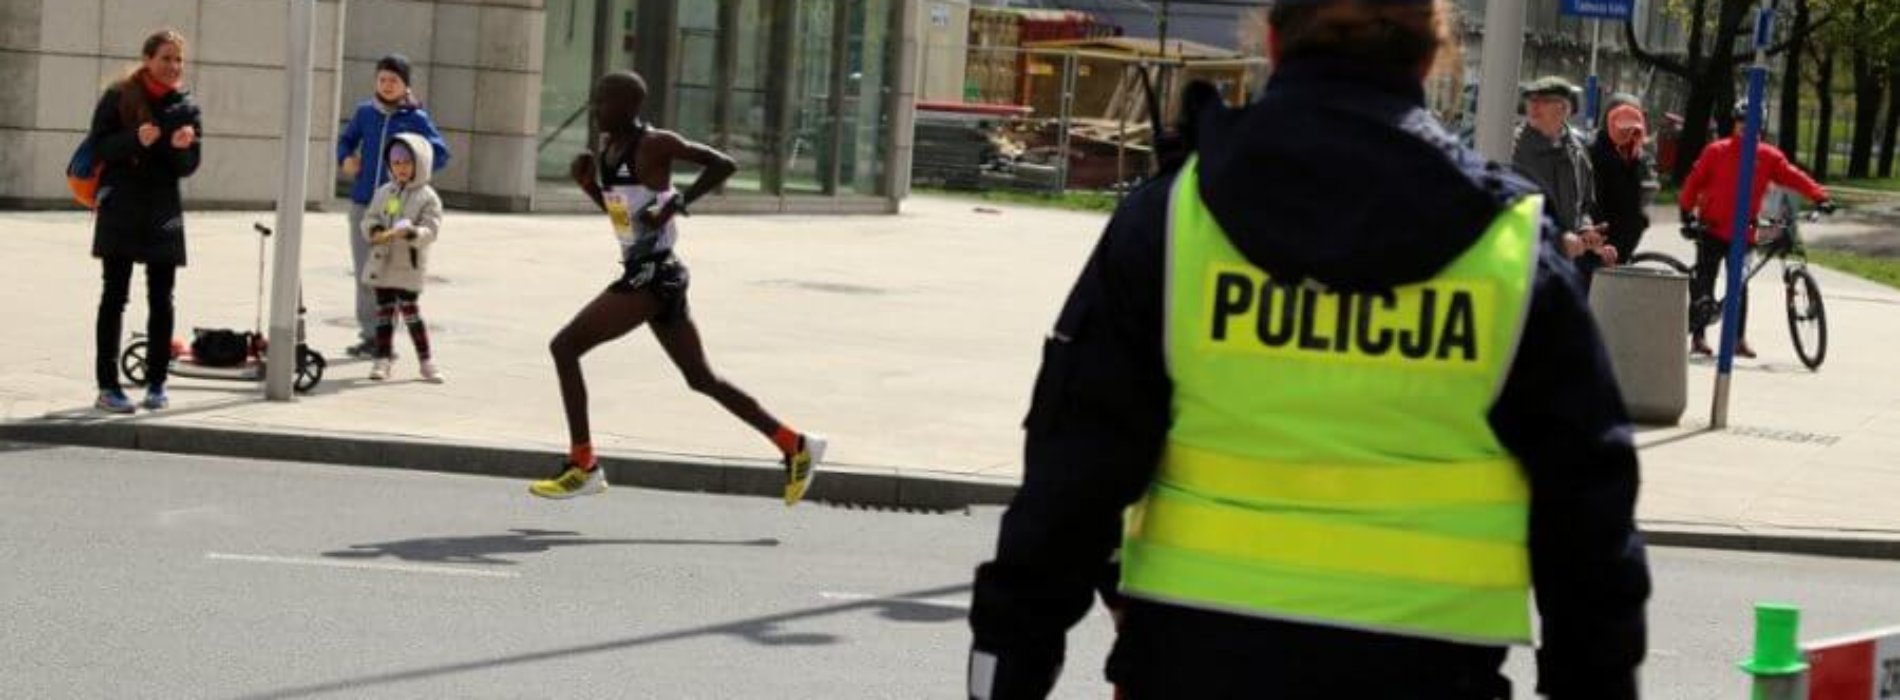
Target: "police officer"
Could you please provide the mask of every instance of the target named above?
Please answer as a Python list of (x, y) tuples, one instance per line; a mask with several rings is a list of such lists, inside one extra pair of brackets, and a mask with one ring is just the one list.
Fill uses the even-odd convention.
[(976, 570), (967, 694), (989, 700), (1045, 697), (1064, 662), (1065, 631), (1088, 612), (1104, 570), (1117, 561), (1119, 634), (1106, 673), (1126, 698), (1506, 698), (1511, 691), (1500, 670), (1508, 648), (1532, 643), (1531, 596), (1539, 610), (1538, 691), (1552, 698), (1635, 698), (1650, 577), (1633, 516), (1639, 476), (1631, 432), (1579, 282), (1534, 184), (1458, 145), (1425, 110), (1422, 81), (1447, 39), (1443, 0), (1280, 0), (1269, 13), (1275, 74), (1259, 101), (1242, 109), (1203, 111), (1194, 158), (1179, 171), (1132, 193), (1110, 222), (1048, 337), (1027, 423), (1024, 483), (1004, 517), (995, 558)]

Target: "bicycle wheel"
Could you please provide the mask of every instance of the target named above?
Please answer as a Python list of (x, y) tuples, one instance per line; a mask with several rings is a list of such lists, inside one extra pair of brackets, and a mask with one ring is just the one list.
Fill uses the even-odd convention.
[[(1689, 304), (1688, 329), (1706, 327), (1722, 314), (1719, 303), (1711, 298), (1705, 297), (1700, 299), (1691, 299)], [(1686, 276), (1693, 277), (1695, 268), (1668, 254), (1654, 251), (1643, 251), (1630, 256), (1626, 264), (1633, 265), (1645, 263), (1659, 264)]]
[(147, 341), (142, 339), (133, 341), (125, 347), (120, 356), (120, 368), (128, 382), (136, 386), (144, 386), (148, 378), (147, 355)]
[(1786, 292), (1788, 321), (1797, 354), (1805, 366), (1811, 370), (1817, 370), (1825, 359), (1827, 347), (1827, 332), (1823, 299), (1818, 285), (1812, 276), (1805, 269), (1797, 267), (1789, 271), (1784, 278)]
[(1633, 254), (1628, 260), (1626, 264), (1657, 263), (1669, 267), (1682, 274), (1687, 275), (1693, 275), (1693, 267), (1670, 255), (1654, 251), (1645, 251)]

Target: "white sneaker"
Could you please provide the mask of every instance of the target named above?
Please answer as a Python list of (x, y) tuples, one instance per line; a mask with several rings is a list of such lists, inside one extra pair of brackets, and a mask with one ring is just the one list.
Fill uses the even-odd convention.
[(432, 383), (440, 384), (446, 382), (446, 377), (432, 361), (423, 359), (420, 363), (420, 373), (423, 380)]
[(392, 362), (390, 359), (383, 358), (374, 360), (369, 376), (372, 381), (381, 381), (385, 380), (390, 376), (392, 368)]

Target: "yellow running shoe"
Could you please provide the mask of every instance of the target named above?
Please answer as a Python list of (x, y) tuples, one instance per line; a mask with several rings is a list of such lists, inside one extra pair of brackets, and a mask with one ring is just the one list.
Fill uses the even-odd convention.
[(564, 462), (560, 473), (553, 479), (537, 481), (530, 485), (529, 490), (533, 495), (552, 499), (567, 499), (579, 496), (598, 494), (604, 492), (608, 486), (603, 470), (597, 466), (592, 470), (585, 470), (572, 462)]
[(816, 467), (823, 457), (828, 441), (822, 436), (800, 434), (797, 452), (787, 456), (783, 460), (786, 476), (784, 500), (787, 507), (794, 506), (804, 498), (816, 476)]

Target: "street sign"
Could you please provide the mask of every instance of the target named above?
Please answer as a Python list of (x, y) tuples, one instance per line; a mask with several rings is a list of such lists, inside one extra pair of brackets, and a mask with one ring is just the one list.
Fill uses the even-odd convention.
[(1616, 20), (1632, 20), (1634, 12), (1635, 0), (1562, 0), (1560, 12), (1563, 16)]

